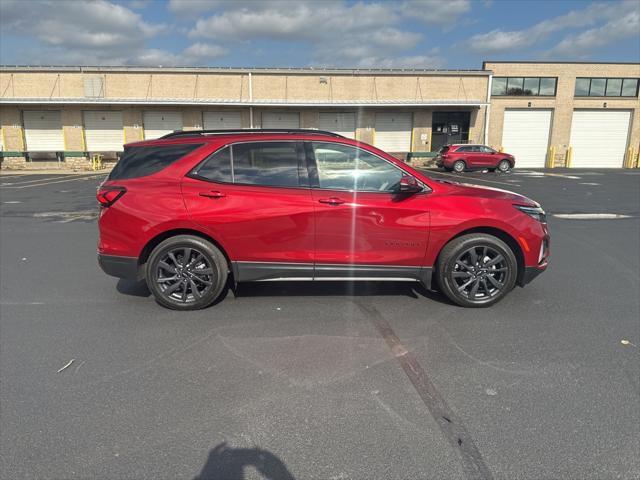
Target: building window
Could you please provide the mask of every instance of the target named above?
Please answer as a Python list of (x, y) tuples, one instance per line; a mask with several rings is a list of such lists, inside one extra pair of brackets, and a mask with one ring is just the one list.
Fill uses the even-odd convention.
[(492, 96), (556, 96), (556, 90), (557, 78), (553, 77), (494, 77), (492, 81)]
[(638, 87), (639, 79), (635, 78), (576, 78), (574, 96), (579, 97), (638, 97)]

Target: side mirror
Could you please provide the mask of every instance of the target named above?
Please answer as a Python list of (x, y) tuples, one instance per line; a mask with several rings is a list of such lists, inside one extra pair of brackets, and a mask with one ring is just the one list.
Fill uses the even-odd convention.
[(420, 185), (415, 177), (408, 175), (403, 175), (400, 181), (399, 188), (399, 193), (417, 193), (422, 191), (423, 187)]

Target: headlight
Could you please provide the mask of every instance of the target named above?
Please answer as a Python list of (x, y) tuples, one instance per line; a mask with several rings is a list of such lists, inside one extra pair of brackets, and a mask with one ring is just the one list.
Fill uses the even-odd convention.
[(544, 211), (541, 207), (535, 207), (519, 205), (514, 205), (514, 207), (533, 218), (542, 223), (546, 223), (546, 215)]

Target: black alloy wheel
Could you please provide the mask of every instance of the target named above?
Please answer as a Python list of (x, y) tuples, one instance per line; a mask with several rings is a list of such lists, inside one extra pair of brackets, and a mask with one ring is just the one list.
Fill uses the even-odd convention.
[(175, 309), (190, 310), (203, 308), (213, 303), (220, 295), (226, 283), (228, 271), (227, 263), (222, 253), (211, 243), (199, 237), (180, 235), (166, 240), (159, 244), (153, 251), (147, 263), (147, 285), (159, 303), (166, 307)]
[(461, 306), (474, 307), (481, 307), (488, 306), (500, 300), (514, 287), (517, 275), (517, 262), (515, 256), (509, 246), (496, 237), (486, 234), (470, 234), (455, 239), (446, 246), (441, 253), (438, 264), (437, 279), (442, 290), (449, 299)]

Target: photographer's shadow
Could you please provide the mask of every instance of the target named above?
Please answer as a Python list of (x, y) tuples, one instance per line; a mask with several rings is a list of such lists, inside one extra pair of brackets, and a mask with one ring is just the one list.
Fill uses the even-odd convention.
[(252, 467), (266, 480), (295, 480), (295, 478), (289, 471), (283, 462), (275, 455), (265, 450), (258, 448), (231, 448), (224, 441), (210, 451), (207, 461), (200, 473), (194, 480), (245, 480), (245, 468)]

